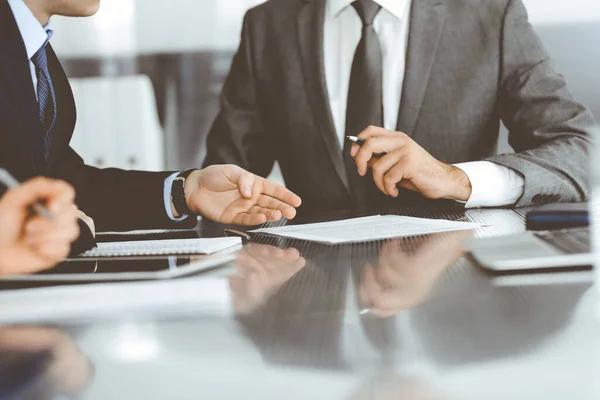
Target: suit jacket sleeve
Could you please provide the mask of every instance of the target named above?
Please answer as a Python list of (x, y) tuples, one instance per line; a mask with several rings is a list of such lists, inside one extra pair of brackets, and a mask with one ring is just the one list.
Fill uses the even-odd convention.
[(241, 41), (238, 51), (234, 57), (230, 72), (226, 80), (221, 96), (221, 106), (220, 111), (209, 133), (207, 141), (207, 156), (204, 163), (204, 167), (217, 164), (235, 164), (258, 175), (265, 177), (269, 175), (274, 165), (276, 150), (273, 146), (273, 141), (268, 140), (260, 105), (261, 99), (254, 70), (253, 57), (256, 57), (252, 47), (252, 11), (248, 11), (244, 19)]
[(524, 194), (518, 201), (517, 206), (524, 206), (539, 202), (544, 198), (554, 201), (575, 202), (587, 200), (589, 193), (588, 179), (590, 142), (595, 131), (595, 122), (589, 110), (575, 101), (567, 89), (564, 77), (555, 72), (548, 54), (529, 22), (526, 10), (521, 0), (510, 0), (504, 16), (502, 38), (500, 96), (500, 111), (502, 118), (510, 133), (509, 142), (517, 153), (492, 157), (488, 160), (510, 168), (521, 174), (525, 180)]
[(52, 176), (68, 181), (75, 187), (77, 194), (76, 202), (81, 210), (94, 219), (98, 231), (123, 231), (141, 229), (176, 229), (191, 228), (195, 226), (197, 222), (195, 218), (190, 218), (177, 224), (168, 218), (164, 204), (164, 180), (173, 172), (154, 172), (126, 171), (113, 168), (101, 169), (85, 165), (82, 159), (71, 147), (67, 147), (58, 166), (52, 172)]

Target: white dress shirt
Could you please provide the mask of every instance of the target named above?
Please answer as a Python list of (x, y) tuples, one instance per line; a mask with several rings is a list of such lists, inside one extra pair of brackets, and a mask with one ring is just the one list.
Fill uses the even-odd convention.
[[(328, 0), (325, 12), (324, 37), (324, 67), (331, 110), (340, 145), (344, 148), (347, 101), (352, 64), (355, 52), (362, 35), (362, 21), (351, 4), (354, 0)], [(406, 57), (409, 33), (411, 0), (375, 0), (382, 8), (374, 20), (374, 28), (380, 39), (383, 58), (383, 85), (384, 129), (396, 130), (406, 67)], [(506, 167), (488, 161), (476, 161), (454, 165), (466, 173), (472, 184), (472, 194), (465, 206), (469, 208), (506, 206), (515, 204), (524, 192), (524, 179), (516, 172)]]
[[(10, 6), (21, 34), (29, 61), (33, 86), (37, 98), (37, 76), (34, 64), (31, 59), (35, 54), (46, 42), (53, 32), (50, 23), (43, 27), (23, 0), (7, 0)], [(171, 188), (174, 180), (179, 173), (174, 173), (165, 180), (164, 187), (164, 198), (165, 210), (169, 218), (176, 222), (184, 220), (188, 216), (183, 216), (179, 218), (174, 218), (171, 207)]]

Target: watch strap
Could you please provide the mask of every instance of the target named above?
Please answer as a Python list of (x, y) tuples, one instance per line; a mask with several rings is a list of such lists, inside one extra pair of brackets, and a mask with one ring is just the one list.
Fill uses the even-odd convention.
[(195, 215), (188, 206), (185, 195), (185, 186), (186, 180), (192, 172), (196, 171), (196, 169), (189, 169), (180, 173), (175, 179), (172, 186), (171, 193), (171, 197), (174, 207), (176, 211), (179, 215)]

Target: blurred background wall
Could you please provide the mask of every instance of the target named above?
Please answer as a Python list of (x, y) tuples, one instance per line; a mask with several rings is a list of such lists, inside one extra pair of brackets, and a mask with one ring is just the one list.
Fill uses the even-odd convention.
[[(144, 157), (131, 155), (118, 166), (179, 169), (199, 166), (205, 155), (205, 138), (218, 109), (218, 96), (238, 43), (243, 15), (247, 9), (263, 2), (255, 0), (101, 0), (101, 12), (92, 18), (80, 19), (55, 18), (53, 45), (62, 59), (68, 74), (76, 82), (78, 103), (89, 102), (102, 98), (96, 110), (106, 108), (105, 120), (84, 122), (85, 112), (81, 113), (76, 138), (76, 147), (81, 147), (85, 157), (93, 151), (101, 155), (87, 161), (105, 166), (117, 163), (109, 157), (103, 159), (101, 153), (111, 152), (111, 147), (102, 142), (105, 133), (117, 141), (124, 135), (131, 135), (127, 143), (134, 143), (136, 138), (150, 133), (152, 145), (145, 162), (139, 161)], [(530, 12), (530, 18), (556, 62), (558, 70), (566, 75), (572, 92), (600, 118), (600, 2), (596, 0), (524, 0)], [(126, 78), (139, 74), (148, 75), (149, 92), (143, 81), (129, 82), (128, 90), (118, 78)], [(129, 110), (134, 99), (143, 97), (141, 103), (157, 105)], [(117, 125), (125, 125), (127, 129), (113, 137), (108, 134)], [(156, 118), (156, 124), (141, 126), (135, 121)], [(509, 151), (504, 134), (500, 144), (500, 151)], [(162, 139), (157, 142), (155, 130)], [(91, 81), (77, 78), (98, 78)]]

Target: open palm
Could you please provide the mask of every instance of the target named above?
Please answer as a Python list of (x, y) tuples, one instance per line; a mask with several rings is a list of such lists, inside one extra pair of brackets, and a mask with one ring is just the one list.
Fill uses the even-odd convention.
[(250, 173), (236, 166), (230, 165), (208, 167), (203, 170), (194, 172), (188, 179), (186, 183), (186, 197), (191, 210), (205, 217), (220, 223), (243, 225), (256, 225), (271, 221), (276, 221), (284, 217), (288, 219), (294, 218), (296, 214), (295, 207), (299, 206), (301, 202), (299, 197), (282, 186)]

